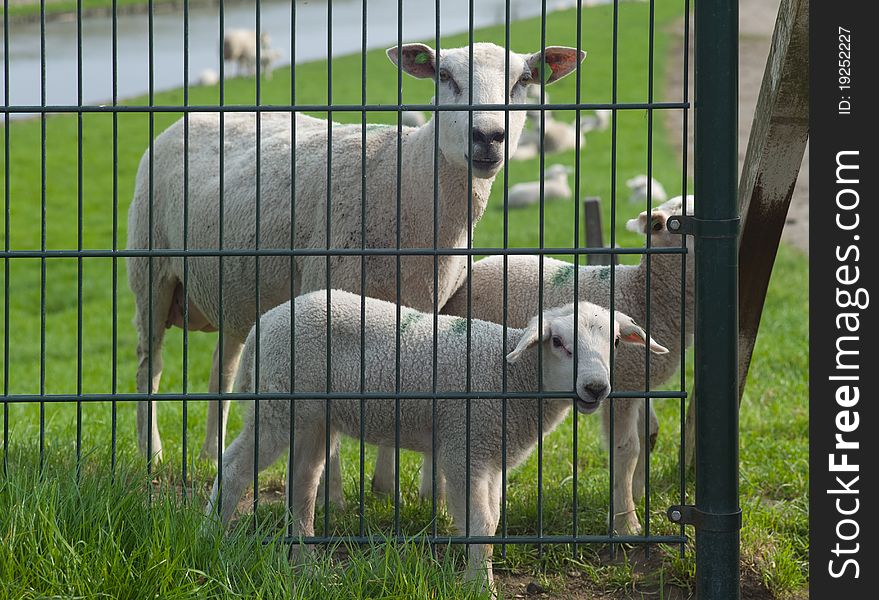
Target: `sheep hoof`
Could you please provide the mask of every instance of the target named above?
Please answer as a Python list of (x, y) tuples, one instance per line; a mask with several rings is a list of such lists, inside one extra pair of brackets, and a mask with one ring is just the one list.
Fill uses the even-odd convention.
[(387, 483), (375, 477), (373, 477), (371, 481), (371, 490), (375, 495), (383, 497), (388, 497), (393, 495), (393, 484), (389, 487)]
[(634, 511), (629, 511), (629, 512), (615, 516), (614, 521), (614, 530), (617, 535), (625, 536), (628, 535), (640, 535), (642, 528)]
[(200, 461), (208, 462), (215, 466), (218, 464), (217, 450), (216, 448), (202, 447), (198, 457)]

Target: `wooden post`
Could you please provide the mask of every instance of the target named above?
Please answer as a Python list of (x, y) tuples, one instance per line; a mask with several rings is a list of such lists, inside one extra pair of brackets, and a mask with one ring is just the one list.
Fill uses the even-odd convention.
[[(743, 393), (771, 274), (808, 138), (809, 96), (809, 0), (782, 0), (777, 19), (740, 180), (738, 201), (742, 223), (739, 241), (739, 403)], [(692, 395), (686, 421), (686, 460), (688, 465), (693, 465), (695, 408), (696, 398)]]
[[(600, 197), (586, 197), (583, 201), (583, 209), (585, 229), (585, 236), (586, 246), (590, 248), (604, 248), (603, 239), (602, 220), (600, 206)], [(586, 261), (588, 265), (609, 265), (618, 263), (618, 257), (614, 254), (586, 254)]]

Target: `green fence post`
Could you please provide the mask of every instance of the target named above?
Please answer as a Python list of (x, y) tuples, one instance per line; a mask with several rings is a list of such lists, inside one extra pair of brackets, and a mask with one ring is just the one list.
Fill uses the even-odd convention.
[(696, 595), (699, 600), (738, 600), (740, 596), (739, 558), (740, 518), (738, 499), (738, 421), (737, 344), (738, 338), (737, 155), (738, 59), (738, 0), (702, 0), (695, 3), (695, 160), (696, 273), (695, 392), (698, 399), (696, 422), (697, 467), (696, 486), (696, 511), (703, 516), (696, 529)]
[(738, 272), (737, 143), (738, 69), (738, 0), (702, 0), (695, 5), (695, 217), (671, 217), (668, 229), (695, 236), (696, 314), (695, 350), (696, 446), (696, 506), (670, 506), (668, 514), (672, 521), (696, 526), (696, 597), (700, 600), (740, 600), (740, 577), (739, 573), (741, 513), (738, 502)]

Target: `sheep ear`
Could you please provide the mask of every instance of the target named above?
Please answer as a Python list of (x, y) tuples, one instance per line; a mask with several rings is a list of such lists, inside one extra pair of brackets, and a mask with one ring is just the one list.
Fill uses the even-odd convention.
[(389, 58), (394, 64), (399, 66), (403, 71), (413, 77), (421, 79), (426, 78), (433, 78), (436, 76), (435, 61), (435, 51), (430, 47), (424, 44), (416, 43), (411, 43), (398, 46), (393, 46), (386, 51)]
[[(627, 220), (626, 229), (635, 233), (648, 234), (647, 215), (646, 211), (640, 213), (639, 218)], [(653, 211), (650, 218), (650, 230), (654, 233), (658, 233), (664, 230), (667, 218), (661, 211)]]
[(647, 211), (642, 211), (637, 218), (631, 219), (627, 221), (626, 226), (627, 230), (635, 233), (644, 234), (646, 233), (647, 217)]
[(538, 336), (538, 317), (534, 316), (524, 331), (523, 335), (515, 349), (507, 355), (506, 359), (509, 364), (515, 363), (525, 351), (534, 346), (539, 342), (547, 340), (550, 335), (550, 325), (544, 317), (542, 335)]
[(539, 84), (542, 77), (546, 78), (543, 83), (550, 84), (564, 77), (574, 71), (578, 63), (586, 57), (586, 51), (579, 51), (574, 48), (559, 46), (546, 47), (543, 53), (537, 52), (528, 57), (527, 62), (532, 74), (531, 84)]
[(644, 330), (630, 317), (617, 311), (615, 317), (620, 329), (620, 340), (626, 343), (634, 344), (644, 346), (649, 344), (650, 351), (656, 354), (667, 354), (669, 350), (655, 341), (651, 336), (648, 343), (648, 337)]

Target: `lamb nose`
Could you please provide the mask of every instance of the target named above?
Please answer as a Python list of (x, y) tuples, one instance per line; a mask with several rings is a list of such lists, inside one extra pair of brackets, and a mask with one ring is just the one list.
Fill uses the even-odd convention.
[(505, 131), (501, 129), (498, 129), (490, 131), (484, 131), (480, 129), (473, 129), (473, 139), (474, 143), (487, 145), (493, 143), (502, 143), (505, 139)]
[(585, 384), (583, 387), (584, 390), (592, 396), (595, 400), (600, 400), (606, 397), (609, 392), (607, 385), (596, 383), (591, 384)]

